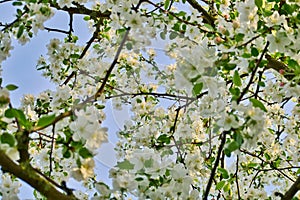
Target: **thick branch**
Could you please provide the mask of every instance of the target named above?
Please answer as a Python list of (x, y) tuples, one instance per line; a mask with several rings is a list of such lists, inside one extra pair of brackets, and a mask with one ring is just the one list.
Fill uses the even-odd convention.
[(201, 13), (202, 13), (204, 21), (204, 22), (209, 24), (214, 27), (215, 26), (214, 22), (214, 18), (208, 14), (208, 12), (195, 0), (187, 0), (187, 1), (192, 7), (196, 9)]
[(37, 126), (32, 129), (31, 132), (34, 132), (45, 129), (46, 128), (55, 124), (59, 121), (66, 117), (68, 117), (72, 115), (73, 113), (73, 111), (71, 110), (66, 112), (65, 112), (56, 117), (51, 124), (48, 124), (44, 126)]
[(56, 2), (51, 2), (50, 5), (52, 7), (58, 9), (56, 10), (61, 10), (66, 11), (71, 14), (79, 14), (86, 15), (90, 16), (92, 19), (103, 18), (109, 18), (109, 17), (111, 13), (110, 11), (106, 11), (102, 13), (102, 12), (94, 10), (89, 9), (82, 5), (78, 4), (76, 4), (76, 7), (65, 7), (61, 8)]
[(10, 159), (4, 152), (0, 150), (0, 164), (2, 168), (2, 170), (10, 173), (21, 179), (30, 185), (38, 191), (43, 195), (49, 200), (75, 200), (76, 198), (72, 195), (67, 195), (59, 191), (51, 184), (35, 171), (29, 164), (27, 165), (22, 166), (17, 164)]
[(300, 177), (299, 175), (297, 179), (290, 188), (284, 195), (281, 199), (284, 200), (291, 200), (298, 191), (300, 191)]

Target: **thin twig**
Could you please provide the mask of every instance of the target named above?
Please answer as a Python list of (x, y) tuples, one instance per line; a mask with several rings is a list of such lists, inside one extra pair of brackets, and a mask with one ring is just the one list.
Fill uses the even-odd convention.
[(51, 174), (53, 169), (52, 164), (52, 160), (54, 145), (55, 128), (55, 124), (53, 124), (52, 130), (52, 134), (51, 147), (49, 155), (49, 177), (51, 177)]
[(208, 182), (204, 195), (203, 199), (206, 200), (208, 199), (208, 195), (209, 195), (212, 184), (217, 168), (218, 167), (221, 155), (222, 152), (226, 141), (226, 136), (228, 133), (228, 131), (224, 131), (221, 135), (221, 141), (218, 151), (213, 168), (211, 171), (210, 177), (208, 181)]
[(256, 65), (251, 74), (251, 76), (247, 85), (243, 90), (241, 94), (237, 100), (237, 105), (241, 101), (244, 96), (248, 91), (250, 87), (253, 82), (253, 80), (257, 71), (262, 60), (265, 54), (270, 43), (269, 44), (269, 40), (266, 44), (264, 49), (259, 59), (256, 64)]
[(119, 47), (112, 63), (106, 74), (100, 87), (96, 93), (94, 97), (95, 100), (103, 93), (104, 89), (109, 77), (111, 74), (113, 69), (117, 63), (119, 57), (122, 49), (125, 44), (126, 41), (130, 30), (130, 28), (128, 28), (125, 33), (122, 41)]
[(69, 32), (64, 30), (52, 28), (46, 27), (44, 27), (44, 29), (50, 32), (57, 32), (67, 34), (69, 34)]

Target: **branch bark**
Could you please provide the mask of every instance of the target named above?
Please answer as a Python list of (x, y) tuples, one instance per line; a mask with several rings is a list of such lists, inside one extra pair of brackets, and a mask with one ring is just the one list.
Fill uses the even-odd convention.
[(284, 195), (281, 199), (282, 200), (291, 200), (298, 191), (300, 191), (300, 177), (299, 175), (297, 179), (290, 188)]
[(228, 131), (224, 131), (221, 136), (221, 142), (218, 150), (217, 157), (216, 157), (214, 165), (212, 170), (210, 176), (205, 192), (203, 199), (203, 200), (207, 200), (209, 195), (210, 190), (212, 185), (213, 179), (215, 176), (216, 171), (219, 164), (220, 159), (221, 155), (222, 152), (226, 141), (226, 136), (228, 133)]
[(11, 160), (1, 149), (0, 152), (0, 164), (2, 168), (2, 170), (10, 173), (21, 179), (30, 185), (38, 191), (43, 195), (49, 200), (76, 200), (76, 197), (73, 195), (67, 195), (60, 191), (35, 171), (29, 163), (25, 164), (19, 165)]
[(214, 21), (215, 21), (213, 17), (209, 15), (207, 11), (195, 0), (187, 0), (187, 1), (191, 6), (199, 11), (199, 13), (202, 13), (204, 21), (204, 22), (209, 24), (214, 27), (215, 26)]

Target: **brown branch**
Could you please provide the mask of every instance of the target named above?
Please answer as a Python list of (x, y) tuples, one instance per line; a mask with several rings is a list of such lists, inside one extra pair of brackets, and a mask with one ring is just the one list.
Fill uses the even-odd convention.
[(256, 64), (255, 68), (254, 68), (249, 81), (247, 85), (243, 90), (241, 94), (237, 100), (237, 105), (241, 101), (244, 96), (248, 91), (252, 83), (256, 73), (263, 58), (266, 53), (267, 49), (269, 45), (269, 42), (267, 42), (263, 51), (259, 59)]
[(52, 28), (46, 27), (43, 28), (49, 32), (57, 32), (67, 34), (69, 34), (69, 32), (64, 30)]
[(10, 173), (21, 179), (30, 185), (38, 191), (43, 195), (49, 200), (76, 200), (75, 196), (71, 195), (67, 195), (63, 193), (58, 190), (51, 184), (34, 170), (30, 164), (24, 165), (19, 165), (11, 160), (1, 149), (0, 152), (0, 164), (2, 168), (2, 170)]
[(117, 98), (115, 97), (131, 96), (135, 97), (136, 96), (151, 95), (152, 96), (164, 98), (169, 97), (176, 99), (193, 100), (197, 99), (193, 97), (192, 97), (176, 95), (165, 93), (146, 92), (136, 93), (129, 93), (123, 92), (125, 93), (110, 96), (106, 97), (106, 99)]
[(112, 71), (114, 67), (117, 63), (119, 56), (123, 47), (124, 46), (128, 36), (130, 29), (129, 27), (126, 31), (119, 47), (112, 63), (106, 74), (100, 87), (96, 93), (94, 98), (95, 100), (103, 93), (104, 89), (109, 77), (110, 76)]
[(238, 178), (239, 164), (239, 157), (237, 154), (236, 166), (235, 179), (238, 195), (238, 199), (241, 199), (240, 191)]
[(50, 6), (55, 9), (65, 11), (69, 13), (74, 14), (88, 15), (93, 19), (102, 18), (106, 18), (108, 19), (111, 13), (111, 12), (107, 10), (108, 11), (102, 12), (98, 11), (89, 9), (82, 5), (78, 4), (76, 4), (76, 7), (66, 7), (66, 6), (61, 8), (56, 2), (52, 1), (51, 3), (50, 1)]
[(0, 0), (0, 4), (3, 3), (9, 2), (14, 0), (2, 0), (1, 2)]
[(214, 27), (215, 26), (214, 22), (215, 20), (212, 16), (211, 17), (208, 13), (196, 0), (187, 0), (187, 1), (193, 8), (197, 10), (201, 13), (202, 13), (204, 21), (204, 22), (209, 24)]
[(71, 110), (69, 111), (67, 111), (61, 114), (54, 119), (52, 123), (44, 126), (37, 126), (33, 128), (32, 128), (30, 132), (34, 132), (45, 129), (46, 128), (55, 124), (59, 121), (66, 117), (68, 117), (72, 115), (73, 113), (73, 111)]
[[(244, 149), (240, 149), (240, 151), (244, 153), (254, 157), (258, 159), (264, 163), (266, 163), (273, 169), (279, 173), (283, 176), (290, 180), (290, 181), (294, 182), (296, 180), (294, 180), (290, 177), (281, 171), (280, 168), (276, 168), (272, 163), (265, 160), (259, 155), (257, 155), (248, 151)], [(259, 171), (264, 171), (260, 169)]]
[(54, 144), (55, 140), (54, 142), (55, 134), (55, 124), (53, 124), (52, 131), (51, 147), (49, 155), (49, 177), (51, 177), (52, 169), (53, 171), (52, 159), (54, 147)]
[(300, 176), (298, 176), (297, 180), (296, 180), (286, 193), (284, 195), (281, 199), (282, 200), (291, 200), (298, 191), (300, 191)]
[(204, 195), (203, 200), (207, 200), (208, 199), (208, 195), (209, 195), (213, 180), (215, 176), (216, 171), (219, 164), (220, 159), (221, 155), (222, 152), (226, 141), (226, 136), (228, 133), (228, 131), (224, 131), (221, 135), (221, 141), (218, 151), (213, 168), (211, 172), (210, 177), (208, 181), (208, 182)]

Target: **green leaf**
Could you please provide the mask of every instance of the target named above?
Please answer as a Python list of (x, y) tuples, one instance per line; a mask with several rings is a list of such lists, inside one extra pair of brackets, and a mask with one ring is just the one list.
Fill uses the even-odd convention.
[(164, 143), (169, 144), (170, 142), (170, 137), (168, 135), (164, 134), (162, 135), (160, 135), (157, 139), (158, 142), (160, 143)]
[(46, 126), (50, 124), (54, 121), (55, 117), (55, 114), (51, 115), (49, 115), (41, 117), (38, 121), (37, 124), (37, 126), (41, 126), (42, 127)]
[(243, 39), (245, 35), (241, 33), (239, 33), (234, 36), (235, 38), (236, 42), (240, 42), (244, 40)]
[(233, 77), (233, 81), (234, 85), (238, 86), (238, 87), (242, 85), (241, 79), (237, 70), (235, 70)]
[(129, 170), (134, 169), (134, 165), (129, 162), (128, 160), (124, 160), (123, 162), (119, 162), (117, 163), (117, 167), (119, 167), (121, 169)]
[(161, 39), (165, 40), (166, 38), (166, 32), (164, 31), (163, 30), (160, 34)]
[(27, 129), (30, 129), (31, 125), (30, 121), (27, 120), (25, 114), (23, 113), (24, 112), (18, 109), (10, 108), (5, 111), (5, 117), (10, 118), (16, 118), (18, 120), (19, 124), (23, 126)]
[(83, 19), (86, 21), (90, 20), (90, 16), (88, 14), (86, 17), (85, 15)]
[(195, 96), (199, 95), (203, 88), (203, 84), (201, 81), (200, 83), (196, 83), (193, 88), (193, 93)]
[(231, 155), (231, 151), (229, 149), (225, 148), (224, 150), (224, 154), (228, 157), (232, 156)]
[(232, 152), (236, 150), (239, 149), (240, 145), (235, 141), (232, 141), (231, 144), (230, 142), (226, 148), (228, 150), (229, 156), (231, 153)]
[(170, 41), (171, 40), (175, 39), (178, 35), (176, 32), (171, 32), (169, 36)]
[(204, 26), (207, 31), (209, 31), (213, 32), (214, 30), (214, 29), (210, 24), (206, 24), (205, 22)]
[(22, 6), (22, 2), (18, 1), (16, 1), (11, 4), (14, 6)]
[(230, 183), (229, 183), (225, 184), (225, 186), (223, 188), (224, 192), (226, 192), (230, 191), (230, 187), (231, 187)]
[(176, 23), (175, 25), (174, 23), (173, 30), (178, 31), (180, 31), (181, 24), (180, 23)]
[(79, 150), (79, 155), (83, 158), (88, 158), (93, 157), (93, 154), (86, 148), (84, 147)]
[(224, 179), (228, 179), (229, 177), (229, 175), (226, 169), (222, 168), (218, 168), (218, 172), (222, 174), (222, 176)]
[(10, 91), (16, 90), (18, 87), (18, 86), (11, 84), (9, 84), (5, 86), (6, 89)]
[(263, 2), (263, 0), (255, 0), (255, 4), (258, 8), (262, 8)]
[(257, 107), (266, 112), (267, 112), (267, 110), (261, 101), (257, 100), (258, 99), (251, 98), (250, 101), (254, 107)]
[(131, 42), (127, 42), (126, 45), (127, 50), (132, 50), (133, 46)]
[(241, 146), (243, 142), (243, 137), (241, 133), (237, 130), (236, 131), (233, 135), (234, 140)]
[(261, 81), (259, 81), (258, 84), (259, 86), (264, 87), (265, 87), (265, 82)]
[(287, 4), (283, 4), (282, 9), (283, 14), (284, 12), (289, 15), (291, 15), (294, 11), (294, 9), (291, 5)]
[(218, 182), (216, 186), (216, 190), (221, 190), (225, 184), (225, 181), (223, 180), (219, 182)]
[(235, 96), (239, 96), (240, 95), (240, 91), (239, 88), (230, 88), (229, 90), (231, 94)]
[(151, 168), (153, 165), (153, 159), (151, 158), (147, 160), (146, 160), (144, 164), (146, 168)]
[(164, 8), (166, 11), (169, 7), (170, 5), (170, 0), (166, 0), (164, 4)]
[(5, 143), (9, 145), (11, 147), (13, 147), (15, 144), (15, 137), (11, 134), (7, 133), (3, 133), (1, 136), (1, 143)]
[(19, 27), (16, 37), (19, 38), (21, 37), (24, 31), (25, 26), (23, 25), (19, 26)]
[(271, 158), (271, 156), (267, 153), (264, 154), (264, 155), (267, 160), (270, 160)]
[(257, 48), (253, 48), (255, 47), (251, 48), (251, 55), (255, 57), (257, 57), (259, 54), (259, 50), (258, 52)]

